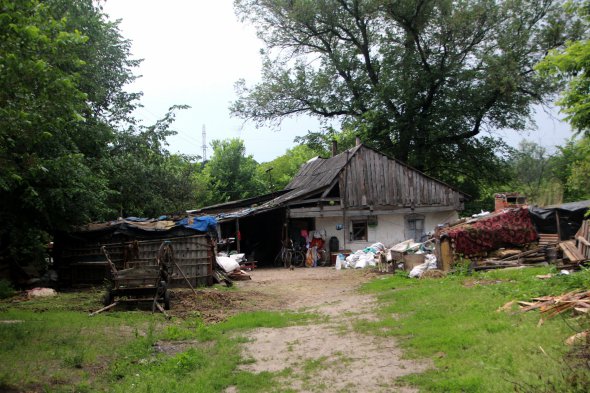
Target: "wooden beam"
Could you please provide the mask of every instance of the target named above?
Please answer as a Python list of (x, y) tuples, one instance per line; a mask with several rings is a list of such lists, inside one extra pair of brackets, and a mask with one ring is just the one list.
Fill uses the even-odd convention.
[(98, 314), (102, 312), (110, 309), (118, 305), (118, 302), (115, 302), (111, 304), (98, 310), (94, 312), (89, 314), (89, 316), (93, 316)]
[[(427, 213), (436, 212), (452, 211), (456, 210), (452, 206), (430, 207), (416, 208), (413, 210), (410, 208), (397, 208), (395, 207), (387, 209), (383, 207), (375, 207), (371, 213), (368, 206), (365, 208), (346, 208), (346, 216), (367, 216), (372, 215), (395, 214)], [(321, 216), (326, 217), (342, 217), (343, 212), (340, 206), (324, 206), (322, 210), (317, 207), (301, 208), (296, 208), (290, 209), (289, 216), (293, 218), (301, 218)]]

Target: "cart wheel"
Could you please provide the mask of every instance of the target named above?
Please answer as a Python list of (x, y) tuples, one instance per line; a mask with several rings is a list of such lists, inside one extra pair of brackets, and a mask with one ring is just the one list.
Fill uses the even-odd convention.
[(164, 293), (164, 309), (166, 310), (170, 310), (170, 291), (166, 290)]
[(105, 307), (111, 305), (113, 302), (113, 297), (112, 293), (110, 289), (109, 289), (104, 292), (102, 299), (103, 304)]

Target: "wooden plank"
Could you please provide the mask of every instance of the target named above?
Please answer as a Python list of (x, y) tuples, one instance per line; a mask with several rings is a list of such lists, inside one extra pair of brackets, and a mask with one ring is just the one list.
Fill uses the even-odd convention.
[(397, 189), (397, 178), (396, 169), (397, 165), (395, 161), (390, 161), (388, 162), (388, 166), (390, 181), (390, 188), (391, 198), (390, 203), (393, 205), (399, 205)]
[(115, 302), (111, 304), (96, 311), (89, 314), (89, 316), (93, 316), (98, 314), (102, 312), (110, 309), (118, 305), (118, 302)]
[(562, 250), (563, 251), (565, 256), (572, 262), (578, 262), (584, 260), (584, 256), (579, 253), (577, 249), (573, 243), (573, 241), (568, 241), (564, 242), (561, 242), (559, 245)]
[(450, 271), (453, 263), (453, 251), (450, 242), (448, 238), (441, 241), (440, 249), (441, 259), (441, 266), (442, 270), (446, 272)]
[(367, 204), (373, 206), (378, 204), (378, 200), (379, 196), (378, 186), (382, 180), (378, 175), (376, 164), (376, 158), (377, 154), (372, 151), (368, 151), (368, 157), (369, 169), (371, 173), (371, 182), (370, 186), (371, 192), (371, 197)]
[(391, 179), (389, 175), (389, 159), (385, 156), (382, 157), (383, 175), (385, 180), (384, 183), (384, 197), (383, 201), (386, 206), (390, 205), (391, 199)]
[(375, 179), (376, 175), (373, 169), (372, 161), (373, 155), (371, 151), (366, 151), (366, 163), (365, 163), (367, 170), (367, 174), (368, 174), (367, 178), (371, 180), (367, 183), (367, 205), (374, 205), (375, 196), (376, 192), (375, 191), (375, 185), (376, 181)]

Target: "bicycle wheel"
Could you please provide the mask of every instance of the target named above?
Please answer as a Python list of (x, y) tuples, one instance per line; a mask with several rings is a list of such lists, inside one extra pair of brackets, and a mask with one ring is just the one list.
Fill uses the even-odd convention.
[(289, 268), (291, 267), (292, 255), (292, 251), (290, 250), (285, 250), (283, 261), (283, 265), (285, 268)]
[(303, 266), (303, 265), (305, 261), (305, 254), (301, 251), (295, 251), (292, 256), (291, 261), (292, 266), (299, 267)]
[(283, 251), (281, 250), (275, 257), (273, 263), (273, 265), (274, 267), (278, 267), (282, 265), (283, 263)]

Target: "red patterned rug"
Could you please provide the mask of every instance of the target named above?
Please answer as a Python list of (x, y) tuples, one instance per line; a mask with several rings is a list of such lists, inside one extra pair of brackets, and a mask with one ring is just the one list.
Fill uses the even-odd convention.
[(454, 228), (451, 228), (444, 234), (454, 240), (455, 246), (455, 253), (462, 254), (466, 256), (473, 255), (484, 251), (488, 251), (511, 245), (522, 245), (536, 240), (538, 236), (530, 217), (527, 208), (517, 208), (503, 211), (480, 219), (473, 223), (460, 225)]

